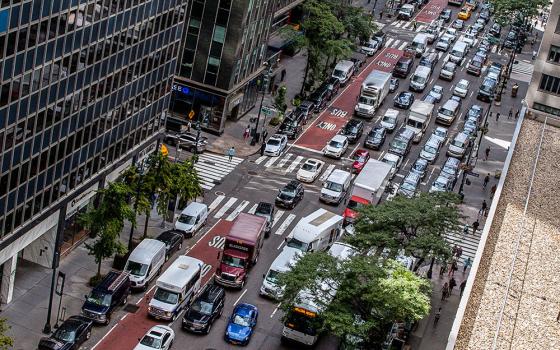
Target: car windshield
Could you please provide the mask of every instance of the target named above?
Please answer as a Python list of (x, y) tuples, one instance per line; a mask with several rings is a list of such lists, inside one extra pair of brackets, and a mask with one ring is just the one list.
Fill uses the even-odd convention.
[(349, 200), (348, 205), (347, 203), (347, 208), (352, 210), (356, 211), (364, 207), (365, 206), (363, 203), (357, 202), (353, 200)]
[(192, 310), (205, 315), (211, 315), (213, 306), (213, 304), (206, 301), (201, 300), (197, 300), (192, 304), (191, 308)]
[(145, 276), (148, 269), (148, 265), (144, 264), (143, 264), (129, 260), (126, 267), (126, 271), (135, 276)]
[(94, 290), (91, 293), (87, 298), (87, 301), (94, 304), (104, 306), (110, 306), (111, 302), (111, 295), (99, 292)]
[(280, 141), (277, 139), (269, 139), (267, 143), (267, 144), (272, 146), (276, 146), (280, 144)]
[(344, 129), (345, 133), (356, 133), (357, 131), (357, 127), (352, 125), (346, 125)]
[(449, 63), (444, 66), (444, 70), (446, 70), (452, 72), (455, 70), (455, 65), (451, 63)]
[(424, 150), (424, 151), (431, 154), (435, 154), (437, 152), (437, 148), (434, 147), (430, 145), (425, 145)]
[(277, 283), (279, 278), (281, 274), (282, 273), (271, 269), (266, 276), (266, 280), (271, 283)]
[(60, 328), (56, 330), (52, 336), (54, 339), (65, 342), (70, 342), (68, 343), (74, 342), (76, 335), (76, 331), (62, 327), (61, 327)]
[(382, 122), (388, 123), (390, 124), (394, 124), (396, 122), (396, 118), (393, 116), (389, 116), (385, 115), (382, 120)]
[(475, 67), (479, 68), (483, 65), (482, 64), (480, 61), (472, 59), (474, 60), (471, 61), (471, 65)]
[(332, 140), (329, 142), (329, 146), (335, 148), (340, 148), (342, 147), (342, 143), (334, 140)]
[(292, 238), (288, 241), (287, 246), (290, 247), (295, 248), (305, 252), (308, 250), (308, 244), (298, 240), (294, 238)]
[(423, 77), (418, 75), (414, 75), (412, 79), (412, 81), (413, 81), (419, 84), (424, 84), (426, 82), (426, 78)]
[(407, 69), (409, 65), (408, 62), (403, 62), (399, 61), (398, 63), (397, 61), (396, 67), (402, 69)]
[(451, 144), (454, 146), (459, 147), (463, 147), (463, 143), (460, 141), (455, 139)]
[(154, 294), (153, 298), (161, 302), (174, 305), (178, 303), (179, 298), (178, 294), (161, 288), (157, 288), (155, 293)]
[(438, 188), (439, 189), (444, 190), (445, 188), (445, 183), (443, 182), (439, 179), (437, 179), (434, 183), (434, 187)]
[(250, 318), (235, 314), (233, 318), (232, 323), (234, 323), (234, 324), (246, 327), (250, 326)]
[(141, 346), (142, 345), (156, 349), (160, 349), (161, 347), (161, 339), (153, 337), (150, 335), (145, 335), (140, 342)]
[(279, 194), (279, 198), (284, 199), (292, 199), (295, 195), (295, 189), (291, 188), (285, 188), (281, 190)]
[(366, 158), (364, 155), (360, 155), (356, 154), (357, 155), (354, 155), (353, 159), (356, 161), (361, 162), (365, 162)]
[(463, 82), (459, 82), (457, 85), (458, 88), (463, 89), (467, 89), (468, 87), (468, 83)]
[(420, 162), (415, 162), (413, 166), (413, 170), (415, 170), (419, 172), (423, 172), (426, 168), (426, 163)]
[(324, 188), (325, 188), (332, 191), (338, 192), (342, 192), (343, 188), (343, 185), (341, 184), (330, 181), (327, 181), (325, 184)]
[(304, 163), (301, 169), (306, 171), (313, 172), (317, 169), (317, 166), (309, 163)]
[(442, 172), (446, 173), (447, 174), (454, 175), (456, 173), (456, 169), (454, 167), (448, 166), (444, 166), (442, 170)]
[(415, 186), (411, 183), (407, 182), (403, 182), (405, 183), (402, 183), (401, 188), (402, 189), (410, 191), (414, 191), (415, 190)]
[(340, 78), (344, 78), (344, 72), (341, 70), (336, 69), (335, 71), (334, 69), (333, 76)]
[(392, 143), (391, 144), (393, 148), (401, 149), (405, 149), (407, 145), (407, 142), (404, 141), (399, 139), (394, 139)]
[(182, 215), (178, 218), (178, 222), (189, 225), (194, 225), (196, 220), (196, 217), (194, 216), (184, 214), (180, 214)]
[(444, 138), (446, 137), (446, 135), (445, 131), (436, 129), (433, 133), (435, 133), (433, 134), (439, 137)]
[(244, 261), (242, 258), (235, 257), (228, 255), (224, 255), (222, 261), (225, 264), (229, 266), (238, 268), (242, 268), (245, 266)]
[(436, 94), (441, 94), (443, 92), (443, 88), (439, 86), (434, 86), (431, 91), (432, 92)]

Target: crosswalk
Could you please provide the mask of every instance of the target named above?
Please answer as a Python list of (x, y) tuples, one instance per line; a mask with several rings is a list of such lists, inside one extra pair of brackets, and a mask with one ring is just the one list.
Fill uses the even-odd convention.
[(409, 44), (409, 42), (402, 40), (393, 38), (389, 38), (386, 42), (384, 46), (384, 47), (388, 48), (389, 47), (397, 49), (402, 50)]
[(530, 83), (534, 68), (533, 63), (527, 60), (521, 60), (517, 62), (519, 63), (513, 65), (510, 78), (519, 81)]
[[(256, 159), (254, 163), (258, 165), (263, 165), (265, 169), (279, 171), (283, 174), (288, 174), (296, 172), (305, 161), (305, 157), (301, 156), (296, 156), (292, 153), (287, 153), (278, 157), (262, 156)], [(324, 169), (318, 177), (320, 182), (326, 180), (329, 175), (336, 168), (335, 164), (325, 164)]]
[(419, 32), (424, 29), (427, 28), (427, 25), (421, 24), (417, 24), (416, 29), (414, 29), (414, 26), (413, 21), (410, 21), (398, 20), (391, 23), (391, 26), (396, 27), (394, 28), (408, 29), (412, 30), (416, 32)]
[(233, 171), (237, 165), (245, 159), (237, 157), (232, 157), (231, 162), (228, 156), (224, 156), (210, 153), (204, 153), (199, 156), (198, 161), (194, 166), (199, 176), (200, 184), (203, 189), (210, 190), (217, 184), (221, 182), (223, 178)]
[(450, 246), (456, 245), (461, 247), (462, 251), (462, 258), (467, 259), (465, 258), (470, 257), (473, 261), (476, 254), (482, 233), (482, 229), (477, 230), (476, 234), (472, 234), (472, 229), (471, 227), (466, 235), (462, 230), (455, 232), (449, 232), (445, 235), (445, 239), (449, 242)]

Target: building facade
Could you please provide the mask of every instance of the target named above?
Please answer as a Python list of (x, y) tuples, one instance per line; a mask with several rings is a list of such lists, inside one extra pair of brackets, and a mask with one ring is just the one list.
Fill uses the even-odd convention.
[(189, 121), (188, 114), (193, 111), (192, 122), (200, 122), (202, 127), (207, 131), (219, 134), (224, 131), (226, 119), (236, 120), (250, 110), (256, 104), (258, 84), (263, 68), (263, 63), (266, 59), (268, 37), (272, 18), (270, 0), (194, 0), (189, 4), (183, 37), (182, 56), (173, 85), (170, 111), (172, 115), (168, 120), (168, 129), (178, 130)]
[(82, 231), (74, 218), (90, 203), (97, 190), (113, 179), (136, 158), (140, 158), (156, 147), (170, 97), (172, 78), (177, 62), (186, 7), (186, 0), (0, 0), (0, 70), (1, 74), (0, 119), (0, 225), (1, 302), (7, 303), (11, 301), (18, 257), (48, 267), (57, 266), (60, 254), (80, 241)]
[(528, 91), (526, 99), (530, 114), (536, 116), (553, 115), (560, 116), (560, 2), (553, 2), (537, 56), (535, 62), (533, 76)]

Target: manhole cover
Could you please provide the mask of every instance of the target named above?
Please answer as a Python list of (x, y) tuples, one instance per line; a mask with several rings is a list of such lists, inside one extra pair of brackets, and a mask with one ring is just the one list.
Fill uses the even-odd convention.
[(259, 174), (255, 171), (248, 171), (248, 174), (251, 175), (256, 175)]
[(217, 196), (225, 196), (225, 193), (220, 191), (216, 191), (215, 194)]
[(128, 303), (124, 308), (125, 311), (130, 313), (134, 313), (139, 310), (139, 306), (132, 304)]

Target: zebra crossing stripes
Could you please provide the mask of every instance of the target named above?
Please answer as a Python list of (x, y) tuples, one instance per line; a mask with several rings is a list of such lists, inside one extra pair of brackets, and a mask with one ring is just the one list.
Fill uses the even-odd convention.
[(321, 182), (325, 181), (333, 170), (334, 170), (335, 166), (334, 164), (330, 164), (327, 168), (323, 173), (319, 179), (320, 183)]
[(255, 214), (256, 210), (256, 209), (258, 205), (256, 202), (249, 210), (248, 213), (251, 214)]
[(461, 247), (462, 251), (462, 258), (470, 257), (473, 261), (476, 254), (482, 233), (482, 229), (477, 230), (476, 234), (472, 234), (472, 228), (469, 228), (469, 230), (466, 234), (462, 231), (454, 231), (446, 233), (444, 237), (451, 246), (456, 245)]
[(265, 164), (264, 166), (268, 168), (269, 167), (273, 165), (279, 158), (280, 157), (271, 157)]
[(277, 210), (275, 214), (273, 219), (273, 223), (272, 227), (273, 227), (278, 223), (280, 219), (283, 215), (286, 212), (282, 210)]
[(513, 65), (512, 67), (511, 74), (511, 78), (516, 80), (525, 82), (530, 83), (534, 68), (534, 65), (530, 62), (523, 60), (521, 60), (517, 62), (519, 63)]
[(398, 48), (399, 50), (403, 50), (407, 45), (408, 44), (406, 41), (402, 43)]
[(211, 212), (215, 209), (216, 209), (219, 204), (225, 199), (225, 195), (218, 195), (210, 205), (209, 208), (209, 212)]
[(237, 157), (232, 157), (231, 162), (228, 156), (225, 156), (208, 153), (204, 153), (199, 156), (198, 161), (194, 165), (198, 175), (201, 187), (207, 190), (211, 190), (216, 184), (221, 182), (223, 178), (233, 171), (244, 159)]
[(295, 169), (304, 158), (303, 156), (298, 156), (290, 165), (287, 170), (288, 174), (289, 173), (295, 170)]
[(286, 230), (292, 222), (296, 217), (296, 215), (294, 214), (289, 214), (288, 216), (280, 226), (274, 233), (276, 235), (282, 235)]
[(293, 155), (292, 153), (287, 153), (280, 161), (276, 166), (279, 167), (283, 167)]
[(230, 208), (237, 200), (237, 198), (233, 197), (231, 197), (226, 203), (225, 205), (218, 210), (214, 216), (214, 218), (218, 219), (222, 217)]
[(262, 155), (264, 156), (260, 156), (256, 161), (255, 159), (255, 164), (257, 164), (257, 165), (261, 163), (269, 157), (265, 155)]
[(240, 205), (236, 207), (234, 211), (224, 220), (228, 221), (233, 221), (245, 207), (247, 207), (250, 202), (245, 200), (240, 204)]

